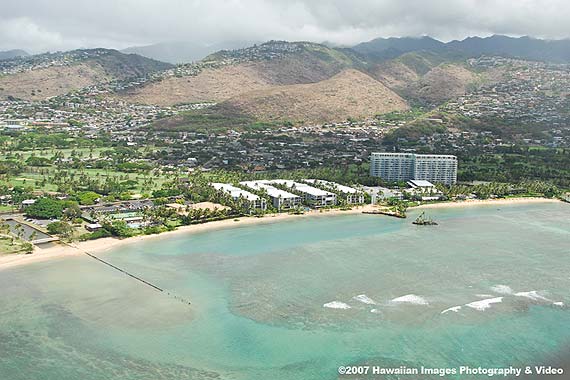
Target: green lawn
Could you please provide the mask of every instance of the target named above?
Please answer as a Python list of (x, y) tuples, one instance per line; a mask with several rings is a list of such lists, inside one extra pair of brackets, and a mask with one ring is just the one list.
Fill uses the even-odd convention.
[[(49, 149), (17, 151), (14, 151), (9, 154), (13, 156), (18, 154), (21, 155), (24, 161), (33, 156), (40, 157), (51, 158), (57, 153), (61, 152), (64, 158), (69, 158), (74, 150), (77, 155), (84, 157), (89, 157), (90, 152), (94, 158), (99, 157), (101, 152), (109, 150), (110, 148), (103, 147), (105, 148), (95, 148), (91, 149), (89, 148)], [(0, 159), (5, 159), (9, 155), (4, 152), (3, 154), (0, 154)]]
[(11, 254), (26, 253), (30, 251), (28, 251), (29, 243), (24, 242), (18, 239), (15, 239), (13, 245), (10, 238), (0, 237), (0, 254)]
[[(131, 191), (135, 193), (140, 193), (147, 192), (161, 188), (163, 184), (169, 180), (166, 176), (154, 176), (150, 174), (146, 175), (139, 173), (126, 173), (113, 170), (97, 169), (68, 169), (67, 171), (72, 175), (78, 176), (82, 173), (86, 173), (90, 177), (104, 179), (108, 177), (120, 177), (123, 181), (130, 180), (137, 181), (137, 185)], [(49, 178), (53, 176), (56, 171), (55, 167), (35, 168), (26, 167), (27, 170), (17, 176), (13, 176), (8, 178), (4, 177), (0, 177), (0, 185), (7, 185), (8, 187), (17, 186), (32, 186), (34, 190), (47, 191), (57, 191), (57, 185), (49, 182)], [(154, 184), (152, 188), (144, 187), (143, 189), (144, 178), (152, 177)], [(48, 182), (44, 185), (40, 185), (44, 178), (48, 178)], [(37, 173), (38, 169), (46, 174)]]
[[(162, 184), (169, 179), (164, 176), (155, 176), (151, 174), (133, 173), (127, 173), (111, 169), (67, 169), (66, 171), (72, 176), (78, 176), (82, 173), (86, 174), (91, 178), (98, 178), (103, 180), (109, 177), (119, 177), (121, 181), (133, 180), (138, 184), (130, 191), (136, 193), (149, 192), (153, 190), (161, 188)], [(50, 180), (57, 171), (56, 166), (36, 167), (26, 166), (23, 172), (17, 175), (8, 177), (4, 176), (0, 176), (0, 185), (32, 187), (36, 190), (43, 191), (58, 191), (57, 185)], [(103, 151), (113, 150), (113, 147), (101, 147), (99, 148), (80, 148), (58, 149), (50, 149), (15, 151), (8, 152), (4, 151), (0, 153), (0, 161), (5, 159), (9, 156), (13, 157), (17, 156), (19, 161), (25, 165), (28, 158), (32, 156), (38, 157), (51, 158), (60, 153), (65, 158), (69, 158), (74, 150), (77, 156), (88, 157), (91, 155), (95, 158), (99, 158)], [(150, 188), (143, 185), (145, 178), (149, 178), (151, 176), (155, 184)], [(153, 150), (153, 146), (137, 148), (143, 155)], [(42, 183), (45, 178), (49, 179), (45, 184)]]
[(13, 207), (8, 205), (0, 205), (0, 213), (9, 212), (13, 211)]

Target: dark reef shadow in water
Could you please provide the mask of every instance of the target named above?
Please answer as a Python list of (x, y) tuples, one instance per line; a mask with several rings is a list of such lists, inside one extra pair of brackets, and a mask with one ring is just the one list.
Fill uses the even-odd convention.
[(534, 366), (550, 366), (554, 368), (561, 368), (565, 372), (561, 375), (539, 375), (535, 374), (529, 375), (524, 375), (524, 366), (523, 369), (523, 375), (516, 378), (514, 377), (508, 380), (541, 380), (545, 379), (556, 380), (570, 380), (570, 343), (567, 343), (563, 348), (548, 358), (540, 362), (530, 363), (527, 365), (533, 367), (533, 373), (534, 371)]
[(23, 330), (0, 331), (0, 372), (2, 380), (108, 380), (153, 380), (220, 379), (221, 375), (215, 372), (198, 370), (181, 365), (166, 363), (157, 363), (123, 354), (112, 350), (102, 349), (84, 336), (89, 329), (82, 321), (60, 305), (50, 304), (41, 307), (46, 323), (46, 330), (34, 332)]

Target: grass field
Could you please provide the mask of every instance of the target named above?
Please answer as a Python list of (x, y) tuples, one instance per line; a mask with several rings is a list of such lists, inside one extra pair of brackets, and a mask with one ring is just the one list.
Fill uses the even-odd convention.
[(0, 213), (12, 212), (13, 211), (13, 207), (8, 205), (0, 205)]
[(10, 156), (14, 156), (19, 155), (22, 160), (26, 160), (32, 156), (48, 158), (52, 158), (57, 154), (62, 154), (64, 158), (68, 158), (72, 156), (72, 152), (76, 151), (75, 152), (76, 155), (80, 157), (89, 157), (90, 153), (94, 158), (99, 157), (101, 152), (110, 150), (110, 148), (76, 148), (72, 149), (39, 149), (35, 150), (15, 151), (10, 152), (10, 154), (4, 152), (0, 154), (0, 159), (5, 159)]
[[(59, 171), (64, 170), (68, 173), (70, 177), (78, 177), (85, 173), (90, 178), (104, 180), (107, 178), (117, 178), (123, 181), (136, 181), (137, 183), (130, 191), (136, 193), (149, 192), (153, 190), (161, 188), (162, 184), (169, 179), (164, 175), (155, 176), (150, 173), (146, 174), (140, 173), (128, 173), (112, 169), (103, 169), (89, 168), (75, 169), (71, 168), (67, 169), (59, 169), (54, 165), (40, 167), (25, 166), (24, 171), (17, 175), (9, 176), (4, 175), (0, 176), (0, 186), (4, 185), (9, 187), (18, 186), (26, 187), (30, 186), (35, 190), (40, 191), (53, 192), (58, 191), (58, 186), (52, 180), (53, 176)], [(46, 158), (50, 159), (57, 155), (64, 158), (69, 158), (73, 156), (86, 158), (91, 157), (95, 159), (101, 157), (101, 153), (114, 149), (113, 148), (86, 148), (64, 149), (48, 149), (4, 152), (0, 152), (0, 160), (15, 159), (22, 164), (26, 166), (26, 160), (32, 156)], [(152, 178), (154, 183), (152, 186), (144, 185), (146, 179)], [(151, 152), (155, 147), (140, 148), (146, 153)]]
[[(98, 178), (103, 180), (108, 177), (112, 178), (117, 177), (121, 178), (123, 181), (132, 180), (138, 183), (131, 191), (137, 193), (149, 192), (161, 188), (163, 183), (168, 181), (167, 176), (155, 176), (151, 174), (146, 175), (135, 173), (125, 173), (113, 170), (93, 169), (67, 169), (71, 176), (78, 176), (82, 174), (86, 174), (91, 178)], [(40, 168), (44, 171), (43, 175), (28, 168), (22, 173), (13, 177), (0, 177), (0, 186), (5, 185), (9, 187), (18, 186), (31, 186), (34, 190), (43, 191), (48, 191), (52, 192), (58, 190), (57, 185), (49, 181), (49, 177), (53, 177), (56, 171), (55, 167)], [(153, 187), (143, 186), (144, 179), (152, 177), (154, 183)], [(44, 184), (41, 184), (45, 177), (48, 181)]]
[(27, 253), (29, 245), (21, 240), (17, 239), (14, 240), (13, 245), (11, 239), (6, 237), (0, 237), (0, 254), (10, 254)]

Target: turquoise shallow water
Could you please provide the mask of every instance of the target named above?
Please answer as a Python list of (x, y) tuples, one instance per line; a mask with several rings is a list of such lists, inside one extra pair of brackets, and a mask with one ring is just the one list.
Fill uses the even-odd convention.
[(160, 286), (171, 293), (192, 300), (191, 307), (143, 285), (87, 257), (71, 258), (0, 271), (0, 380), (125, 379), (336, 379), (338, 366), (362, 363), (386, 367), (423, 365), (432, 367), (525, 365), (566, 359), (570, 340), (570, 206), (563, 204), (520, 205), (429, 210), (429, 214), (441, 223), (436, 227), (416, 227), (406, 220), (367, 215), (308, 218), (173, 237), (124, 246), (101, 257)]

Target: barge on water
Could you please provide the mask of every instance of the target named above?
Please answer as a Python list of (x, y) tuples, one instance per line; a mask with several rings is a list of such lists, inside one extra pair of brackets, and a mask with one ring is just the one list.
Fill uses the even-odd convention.
[(414, 222), (412, 222), (413, 224), (418, 225), (438, 225), (438, 223), (434, 221), (430, 218), (425, 216), (425, 211), (418, 216)]

